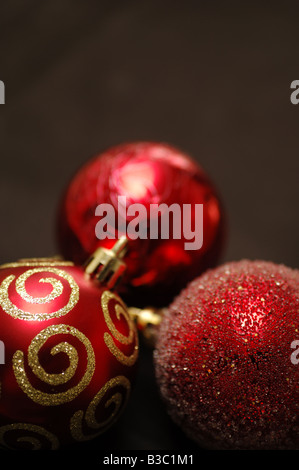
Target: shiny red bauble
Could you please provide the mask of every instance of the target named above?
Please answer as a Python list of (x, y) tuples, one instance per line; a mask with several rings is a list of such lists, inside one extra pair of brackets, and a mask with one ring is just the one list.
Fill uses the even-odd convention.
[(213, 449), (299, 449), (298, 399), (299, 362), (292, 361), (292, 344), (299, 339), (299, 271), (268, 262), (254, 261), (241, 261), (226, 264), (204, 274), (192, 282), (173, 302), (161, 325), (155, 356), (156, 372), (162, 395), (175, 422), (182, 426), (185, 432), (202, 447)]
[[(166, 204), (168, 209), (172, 204), (177, 204), (183, 211), (183, 205), (191, 205), (190, 218), (192, 230), (198, 234), (203, 229), (203, 245), (196, 249), (186, 249), (185, 244), (191, 241), (184, 234), (183, 217), (175, 223), (176, 229), (181, 228), (181, 238), (173, 237), (171, 219), (168, 237), (163, 239), (160, 231), (156, 240), (151, 237), (133, 239), (126, 233), (129, 239), (129, 249), (126, 257), (127, 271), (120, 287), (121, 294), (127, 303), (140, 306), (152, 305), (159, 306), (167, 305), (188, 281), (217, 263), (221, 253), (224, 231), (223, 211), (217, 192), (208, 177), (199, 165), (183, 152), (167, 144), (151, 142), (133, 142), (111, 148), (91, 159), (77, 172), (66, 189), (60, 208), (58, 220), (58, 236), (60, 251), (64, 257), (78, 263), (83, 261), (100, 246), (110, 247), (114, 240), (99, 240), (95, 231), (99, 218), (96, 214), (97, 205), (108, 204), (115, 208), (116, 220), (120, 212), (119, 197), (125, 197), (127, 206), (134, 204), (142, 204), (147, 211), (147, 225), (150, 226), (150, 208), (152, 204)], [(195, 204), (203, 204), (203, 215), (201, 223), (195, 226)], [(124, 234), (120, 223), (116, 228), (115, 235), (117, 239)], [(132, 216), (124, 214), (125, 226), (132, 220)]]
[(138, 353), (138, 340), (136, 331), (123, 303), (117, 295), (92, 280), (81, 267), (75, 266), (71, 263), (55, 259), (31, 259), (0, 266), (0, 335), (2, 350), (0, 369), (1, 394), (0, 399), (0, 445), (12, 449), (55, 449), (91, 439), (104, 432), (115, 420), (124, 408), (130, 394), (131, 382)]

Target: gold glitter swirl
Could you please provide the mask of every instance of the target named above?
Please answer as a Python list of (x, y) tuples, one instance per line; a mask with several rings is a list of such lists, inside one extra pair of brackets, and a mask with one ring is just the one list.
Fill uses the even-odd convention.
[[(49, 444), (50, 450), (57, 450), (59, 447), (59, 442), (56, 436), (42, 427), (37, 425), (22, 423), (16, 423), (12, 424), (6, 425), (0, 427), (0, 444), (5, 448), (14, 450), (21, 446), (16, 445), (14, 446), (7, 444), (5, 437), (10, 433), (15, 432), (19, 433), (21, 430), (22, 435), (16, 439), (17, 443), (27, 442), (30, 446), (32, 450), (39, 450), (43, 448), (43, 441), (46, 440)], [(34, 436), (34, 435), (38, 435), (38, 438)], [(23, 432), (27, 433), (23, 435)]]
[(33, 297), (27, 293), (25, 286), (26, 281), (34, 274), (43, 273), (51, 273), (65, 280), (69, 284), (71, 291), (67, 304), (56, 311), (44, 313), (25, 311), (20, 309), (10, 301), (8, 290), (11, 284), (14, 280), (16, 276), (12, 275), (5, 278), (0, 286), (0, 304), (3, 310), (9, 315), (16, 319), (19, 319), (27, 321), (42, 321), (63, 316), (73, 309), (79, 299), (79, 288), (74, 279), (67, 273), (63, 270), (51, 267), (52, 268), (45, 268), (39, 267), (25, 271), (15, 282), (16, 291), (23, 301), (32, 304), (42, 304), (49, 303), (61, 296), (63, 292), (63, 286), (60, 280), (56, 278), (50, 277), (40, 278), (39, 283), (50, 283), (52, 286), (52, 290), (50, 294), (42, 298)]
[[(118, 376), (108, 381), (100, 390), (93, 399), (89, 405), (84, 416), (84, 412), (81, 410), (77, 411), (72, 417), (70, 423), (70, 429), (73, 439), (77, 441), (85, 441), (93, 438), (105, 432), (116, 420), (121, 412), (125, 407), (129, 397), (131, 389), (130, 381), (124, 376)], [(112, 411), (108, 418), (101, 422), (98, 422), (95, 415), (98, 408), (102, 403), (105, 395), (116, 387), (121, 388), (123, 392), (118, 391), (111, 396), (105, 403), (105, 408), (107, 409), (112, 406)], [(96, 433), (88, 434), (84, 434), (83, 429), (83, 425), (84, 417), (87, 426), (98, 431)]]
[(28, 349), (28, 363), (36, 377), (46, 384), (53, 386), (64, 384), (73, 378), (78, 366), (78, 354), (74, 346), (66, 342), (62, 342), (52, 348), (50, 352), (53, 356), (61, 352), (67, 354), (69, 361), (69, 365), (67, 369), (59, 374), (47, 373), (40, 364), (38, 355), (40, 350), (48, 339), (60, 334), (70, 334), (77, 338), (85, 347), (87, 355), (87, 364), (85, 373), (79, 383), (71, 388), (63, 392), (53, 393), (48, 393), (38, 390), (31, 385), (26, 374), (24, 360), (24, 353), (18, 349), (13, 356), (13, 369), (18, 384), (23, 391), (30, 399), (39, 404), (45, 406), (54, 406), (69, 402), (76, 398), (89, 384), (95, 369), (95, 355), (91, 344), (87, 337), (81, 332), (72, 326), (62, 324), (60, 325), (53, 325), (46, 328), (39, 333), (31, 342)]
[(58, 257), (52, 257), (50, 258), (25, 258), (21, 259), (16, 262), (7, 263), (0, 265), (0, 269), (15, 268), (22, 267), (45, 266), (74, 266), (74, 263), (70, 261), (66, 261)]
[[(128, 312), (125, 306), (120, 299), (110, 291), (104, 291), (101, 298), (101, 305), (106, 323), (111, 333), (105, 332), (104, 335), (104, 340), (111, 353), (115, 356), (118, 361), (127, 366), (132, 366), (136, 361), (138, 357), (138, 337), (136, 331), (135, 325)], [(117, 319), (120, 320), (121, 316), (126, 320), (129, 330), (128, 336), (123, 335), (115, 326), (111, 318), (109, 310), (109, 302), (112, 300), (116, 301), (115, 310)], [(133, 353), (128, 356), (121, 351), (114, 341), (113, 337), (120, 343), (126, 345), (134, 345)]]

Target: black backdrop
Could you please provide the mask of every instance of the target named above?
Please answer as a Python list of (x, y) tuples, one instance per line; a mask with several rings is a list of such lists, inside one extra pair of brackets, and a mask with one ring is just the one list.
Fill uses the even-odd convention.
[[(270, 260), (293, 267), (299, 267), (298, 239), (299, 107), (290, 103), (290, 83), (298, 77), (299, 2), (177, 0), (130, 0), (126, 1), (92, 0), (12, 0), (0, 2), (0, 78), (6, 84), (6, 104), (0, 107), (0, 225), (0, 263), (23, 257), (48, 256), (56, 253), (55, 230), (55, 212), (62, 190), (76, 169), (97, 152), (117, 143), (135, 140), (163, 140), (184, 149), (200, 162), (218, 187), (229, 216), (229, 238), (222, 261), (245, 258)], [(142, 348), (138, 377), (130, 404), (117, 425), (103, 437), (85, 447), (113, 449), (196, 449), (170, 421), (160, 400), (154, 377), (151, 351)]]

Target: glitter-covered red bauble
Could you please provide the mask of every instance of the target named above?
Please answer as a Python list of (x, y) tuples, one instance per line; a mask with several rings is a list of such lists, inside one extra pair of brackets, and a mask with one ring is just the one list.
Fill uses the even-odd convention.
[(128, 400), (138, 352), (137, 336), (135, 327), (119, 297), (111, 291), (92, 280), (81, 267), (54, 258), (25, 260), (0, 266), (0, 338), (5, 360), (0, 366), (1, 395), (0, 400), (0, 445), (12, 449), (55, 449), (91, 439), (104, 432), (116, 419)]
[(299, 271), (268, 262), (244, 261), (226, 264), (204, 274), (192, 282), (171, 305), (161, 325), (155, 356), (157, 379), (171, 415), (190, 437), (198, 442), (200, 446), (213, 449), (299, 449), (298, 405), (299, 401), (298, 389), (299, 371), (298, 361), (292, 361), (292, 347), (299, 338)]
[[(116, 239), (125, 234), (129, 239), (129, 249), (126, 258), (127, 270), (120, 287), (120, 293), (128, 304), (143, 306), (149, 305), (166, 306), (188, 281), (216, 264), (220, 256), (223, 242), (223, 211), (217, 192), (208, 177), (199, 165), (183, 152), (167, 144), (151, 142), (133, 142), (111, 148), (88, 161), (75, 175), (66, 189), (60, 208), (58, 220), (58, 238), (61, 255), (77, 263), (81, 263), (100, 246), (110, 247), (112, 240), (100, 240), (96, 234), (96, 226), (100, 219), (96, 214), (96, 209), (99, 205), (108, 204), (115, 208), (116, 222), (124, 207), (119, 205), (120, 197), (126, 198), (126, 205), (141, 204), (147, 209), (147, 227), (150, 227), (150, 208), (152, 204), (160, 205), (164, 204), (164, 210), (177, 203), (181, 210), (180, 219), (175, 221), (175, 230), (181, 229), (181, 234), (173, 234), (170, 214), (169, 236), (163, 239), (159, 226), (157, 240), (146, 230), (146, 238), (132, 239), (128, 233), (124, 234), (122, 224), (116, 225)], [(183, 205), (191, 207), (190, 218), (192, 231), (196, 231), (198, 239), (203, 232), (203, 244), (197, 249), (186, 249), (185, 243), (190, 242), (188, 233), (185, 237), (186, 224), (183, 220)], [(196, 227), (195, 204), (203, 204), (203, 217)], [(127, 228), (132, 216), (124, 212), (124, 224)]]

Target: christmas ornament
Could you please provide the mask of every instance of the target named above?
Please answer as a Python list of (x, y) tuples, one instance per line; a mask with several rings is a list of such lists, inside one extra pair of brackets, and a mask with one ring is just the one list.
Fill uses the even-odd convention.
[(0, 306), (1, 340), (5, 347), (5, 364), (0, 365), (1, 394), (0, 399), (0, 445), (11, 449), (55, 449), (94, 438), (111, 426), (122, 411), (129, 397), (138, 353), (138, 340), (136, 328), (123, 302), (113, 290), (124, 268), (122, 260), (124, 244), (120, 239), (111, 250), (103, 249), (91, 257), (84, 268), (56, 258), (19, 260), (21, 261), (0, 266)]
[[(75, 175), (67, 187), (60, 206), (57, 227), (59, 247), (62, 256), (77, 263), (81, 263), (100, 246), (109, 247), (114, 243), (113, 239), (126, 236), (128, 240), (128, 252), (126, 258), (127, 269), (120, 287), (120, 293), (128, 305), (161, 307), (168, 304), (187, 282), (217, 263), (222, 249), (224, 234), (224, 218), (222, 206), (215, 188), (200, 166), (184, 153), (170, 145), (152, 142), (133, 142), (111, 148), (88, 161)], [(111, 238), (100, 239), (100, 230)], [(127, 230), (134, 227), (133, 235)], [(202, 204), (202, 215), (198, 210)], [(135, 213), (128, 211), (134, 207)], [(139, 228), (139, 236), (134, 236)], [(103, 214), (104, 209), (110, 214)]]
[(299, 271), (268, 262), (244, 260), (230, 263), (209, 271), (193, 281), (174, 301), (166, 312), (158, 330), (156, 349), (154, 354), (156, 373), (162, 396), (174, 421), (180, 425), (190, 438), (194, 439), (200, 446), (212, 449), (295, 449), (299, 447), (298, 404), (298, 390), (299, 368), (295, 361), (291, 361), (292, 345), (298, 337), (299, 283)]

